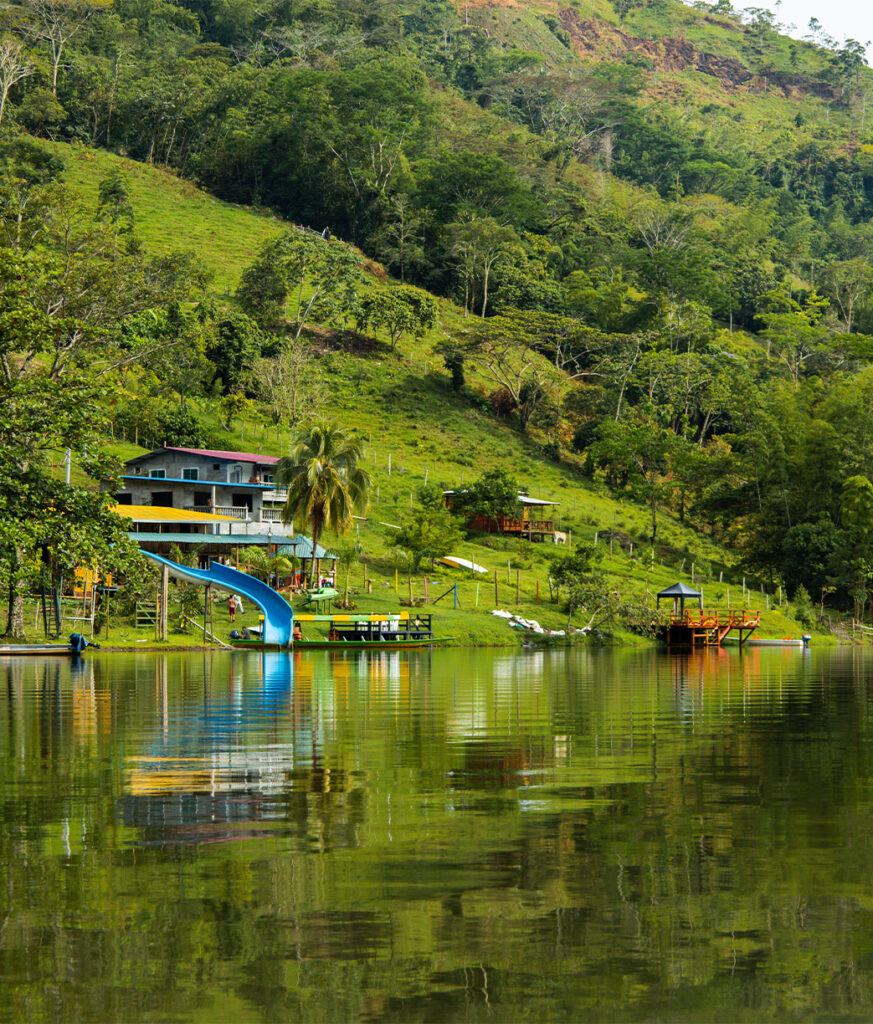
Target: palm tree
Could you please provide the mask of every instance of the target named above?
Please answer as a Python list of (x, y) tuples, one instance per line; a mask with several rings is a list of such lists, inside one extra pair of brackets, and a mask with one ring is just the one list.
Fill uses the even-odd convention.
[(292, 453), (281, 460), (276, 471), (276, 483), (288, 488), (288, 494), (282, 514), (283, 522), (292, 523), (295, 518), (305, 519), (311, 526), (313, 544), (312, 577), (315, 573), (317, 544), (325, 528), (339, 534), (344, 533), (351, 525), (354, 511), (365, 511), (371, 478), (360, 464), (363, 454), (360, 442), (335, 424), (319, 423), (298, 434)]

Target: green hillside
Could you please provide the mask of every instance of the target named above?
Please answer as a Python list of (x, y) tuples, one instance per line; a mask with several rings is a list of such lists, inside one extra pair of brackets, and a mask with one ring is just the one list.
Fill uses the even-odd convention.
[[(578, 460), (556, 461), (545, 456), (543, 435), (523, 436), (509, 423), (497, 422), (474, 391), (469, 397), (458, 396), (431, 345), (464, 321), (460, 311), (443, 302), (440, 325), (421, 340), (402, 339), (394, 353), (383, 337), (375, 350), (363, 356), (343, 349), (343, 336), (320, 338), (319, 370), (329, 387), (328, 415), (364, 439), (367, 468), (373, 478), (371, 509), (355, 531), (365, 549), (368, 577), (377, 581), (372, 598), (361, 594), (361, 567), (354, 569), (355, 599), (362, 610), (394, 608), (409, 595), (403, 567), (399, 568), (399, 594), (394, 589), (396, 558), (392, 545), (393, 530), (426, 480), (449, 489), (470, 483), (488, 469), (505, 468), (533, 496), (555, 501), (557, 528), (569, 534), (571, 542), (592, 543), (596, 533), (604, 555), (604, 586), (630, 600), (650, 601), (658, 590), (680, 578), (703, 587), (706, 603), (725, 607), (731, 586), (733, 607), (743, 606), (742, 572), (735, 554), (666, 515), (654, 550), (647, 540), (650, 510), (612, 497), (604, 486), (593, 487), (581, 479)], [(157, 252), (173, 251), (172, 241), (214, 239), (202, 252), (214, 267), (243, 264), (246, 241), (277, 232), (282, 225), (214, 199), (162, 171), (105, 154), (81, 160), (79, 151), (57, 144), (69, 168), (65, 180), (86, 202), (95, 201), (99, 181), (118, 166), (130, 182), (135, 224), (144, 224), (143, 243)], [(469, 574), (438, 567), (427, 572), (430, 597), (458, 583), (461, 609), (453, 610), (451, 595), (435, 608), (443, 633), (478, 642), (511, 643), (516, 640), (504, 623), (489, 614), (496, 606), (533, 618), (552, 628), (563, 628), (566, 617), (548, 597), (550, 559), (561, 551), (553, 546), (497, 536), (467, 539), (453, 552), (486, 567), (490, 573), (477, 581)], [(224, 429), (213, 397), (188, 399), (215, 447), (286, 454), (292, 434), (264, 423), (264, 410), (257, 408), (233, 432)], [(802, 628), (788, 616), (787, 598), (785, 611), (769, 610), (763, 632), (773, 635), (795, 634)], [(127, 459), (147, 449), (115, 438), (107, 447), (117, 458)], [(749, 607), (763, 609), (777, 603), (758, 588), (749, 598)], [(414, 595), (423, 596), (423, 577), (415, 576)], [(498, 602), (494, 601), (494, 571), (498, 574)], [(117, 643), (130, 635), (115, 628)], [(521, 603), (516, 604), (517, 571)]]

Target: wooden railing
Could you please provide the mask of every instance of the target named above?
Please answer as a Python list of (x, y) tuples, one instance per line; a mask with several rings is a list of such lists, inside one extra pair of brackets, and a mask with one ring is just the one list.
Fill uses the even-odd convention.
[(756, 610), (740, 609), (742, 610), (695, 610), (677, 614), (670, 612), (661, 612), (657, 614), (657, 620), (662, 625), (672, 625), (699, 628), (750, 628), (760, 625), (761, 612)]

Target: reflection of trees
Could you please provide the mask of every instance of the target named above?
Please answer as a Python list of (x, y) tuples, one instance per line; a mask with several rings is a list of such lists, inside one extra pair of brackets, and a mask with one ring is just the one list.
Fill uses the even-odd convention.
[[(240, 655), (91, 660), (86, 676), (70, 681), (67, 667), (5, 664), (0, 751), (0, 882), (9, 910), (0, 945), (10, 1016), (64, 1016), (95, 1020), (173, 1015), (181, 997), (206, 1005), (216, 991), (254, 1007), (266, 1019), (481, 1019), (524, 1005), (533, 1015), (563, 1019), (629, 1017), (700, 1019), (744, 1005), (752, 1017), (870, 1016), (873, 931), (867, 926), (871, 765), (869, 673), (865, 663), (844, 677), (794, 659), (706, 655), (669, 658), (648, 652), (550, 653), (536, 660), (474, 651), (373, 664), (364, 659), (309, 658), (288, 689)], [(111, 695), (111, 710), (87, 711), (90, 693)]]

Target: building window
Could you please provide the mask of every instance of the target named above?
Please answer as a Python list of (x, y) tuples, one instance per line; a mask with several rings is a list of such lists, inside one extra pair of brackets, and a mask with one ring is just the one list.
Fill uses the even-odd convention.
[(238, 466), (229, 471), (229, 475), (228, 479), (230, 483), (237, 484), (242, 482), (242, 475), (241, 470)]
[(152, 478), (162, 479), (166, 478), (166, 471), (162, 469), (154, 469), (149, 471), (149, 477)]
[(265, 472), (261, 474), (263, 483), (268, 484), (272, 484), (274, 479), (272, 472)]
[(198, 481), (199, 477), (199, 472), (198, 468), (189, 467), (189, 468), (182, 468), (182, 480)]

